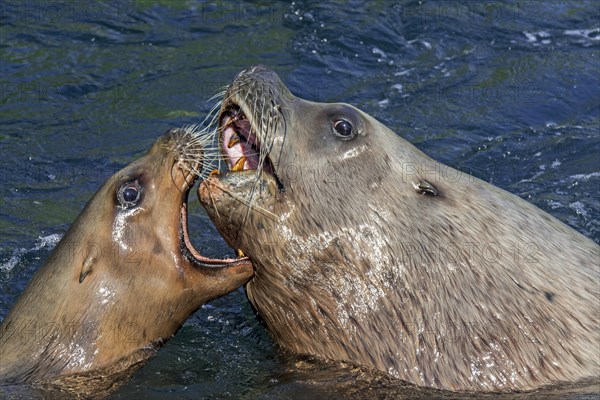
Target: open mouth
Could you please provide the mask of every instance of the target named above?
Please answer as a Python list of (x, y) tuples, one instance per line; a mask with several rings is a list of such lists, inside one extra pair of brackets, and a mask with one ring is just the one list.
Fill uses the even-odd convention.
[(222, 153), (226, 156), (227, 163), (229, 168), (232, 172), (236, 172), (248, 170), (259, 170), (266, 172), (275, 176), (274, 168), (269, 156), (267, 149), (261, 149), (261, 144), (251, 121), (240, 107), (233, 103), (225, 108), (220, 117), (220, 145)]
[(179, 236), (180, 250), (184, 257), (191, 263), (197, 267), (214, 268), (224, 267), (228, 266), (249, 260), (248, 257), (231, 258), (215, 259), (203, 256), (193, 245), (189, 237), (188, 231), (187, 214), (187, 202), (189, 191), (193, 186), (198, 177), (194, 177), (187, 189), (183, 194), (183, 198), (180, 215)]

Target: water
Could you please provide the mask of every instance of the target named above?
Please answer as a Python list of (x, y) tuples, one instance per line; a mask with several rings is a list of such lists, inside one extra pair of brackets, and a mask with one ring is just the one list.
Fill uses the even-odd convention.
[[(525, 198), (600, 244), (600, 9), (596, 1), (472, 1), (334, 2), (223, 2), (125, 1), (121, 2), (22, 1), (0, 2), (0, 189), (0, 318), (4, 317), (37, 268), (104, 179), (143, 153), (168, 128), (201, 121), (213, 103), (206, 102), (246, 66), (262, 63), (276, 70), (295, 94), (315, 101), (346, 101), (375, 116), (435, 159), (484, 179)], [(452, 398), (456, 396), (410, 389), (339, 366), (323, 365), (281, 354), (252, 314), (241, 289), (200, 309), (151, 362), (111, 398), (301, 399), (312, 398)], [(231, 254), (195, 199), (191, 199), (190, 231), (198, 248), (210, 257)], [(560, 390), (509, 398), (561, 397), (592, 398), (580, 390)]]

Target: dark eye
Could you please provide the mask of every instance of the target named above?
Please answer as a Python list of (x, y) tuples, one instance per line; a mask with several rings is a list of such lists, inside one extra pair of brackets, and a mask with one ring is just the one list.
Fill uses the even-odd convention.
[(350, 139), (354, 136), (353, 132), (353, 128), (352, 124), (348, 121), (344, 119), (340, 119), (335, 121), (333, 126), (336, 133), (340, 138), (345, 139)]
[(141, 196), (141, 187), (137, 181), (133, 182), (129, 182), (123, 185), (119, 190), (117, 194), (117, 197), (120, 205), (125, 208), (131, 208), (137, 204)]
[(127, 187), (123, 192), (123, 198), (125, 202), (133, 202), (137, 200), (139, 196), (139, 192), (138, 192), (137, 188), (131, 187)]

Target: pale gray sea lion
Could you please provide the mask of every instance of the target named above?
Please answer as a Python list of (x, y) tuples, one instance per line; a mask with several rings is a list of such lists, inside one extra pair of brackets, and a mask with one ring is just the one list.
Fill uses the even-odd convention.
[(288, 350), (375, 368), (394, 377), (422, 386), (449, 390), (486, 392), (531, 390), (547, 385), (599, 377), (600, 343), (599, 245), (517, 196), (433, 160), (378, 121), (351, 105), (314, 103), (293, 96), (273, 71), (259, 66), (241, 72), (227, 90), (219, 112), (220, 147), (232, 171), (210, 176), (199, 188), (200, 200), (228, 244), (248, 255), (255, 266), (255, 275), (245, 286), (249, 300), (278, 344)]
[(216, 260), (202, 256), (193, 247), (188, 236), (186, 207), (189, 190), (198, 176), (202, 163), (202, 137), (191, 129), (172, 129), (157, 141), (146, 155), (112, 176), (96, 193), (36, 274), (0, 326), (0, 384), (28, 383), (65, 389), (84, 397), (119, 384), (148, 358), (179, 329), (188, 317), (204, 303), (237, 289), (252, 276), (252, 265), (247, 258)]

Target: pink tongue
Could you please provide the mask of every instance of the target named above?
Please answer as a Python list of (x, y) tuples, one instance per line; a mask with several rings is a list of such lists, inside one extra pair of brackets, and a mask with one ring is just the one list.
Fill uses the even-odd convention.
[[(256, 154), (256, 150), (251, 148), (251, 144), (242, 139), (238, 143), (231, 147), (228, 145), (232, 139), (237, 133), (232, 125), (227, 127), (223, 133), (223, 140), (222, 147), (223, 151), (227, 156), (228, 165), (231, 170), (242, 156), (246, 157), (243, 169), (257, 169), (258, 165), (258, 154)], [(247, 134), (247, 130), (242, 133)], [(226, 119), (224, 126), (228, 121)]]

